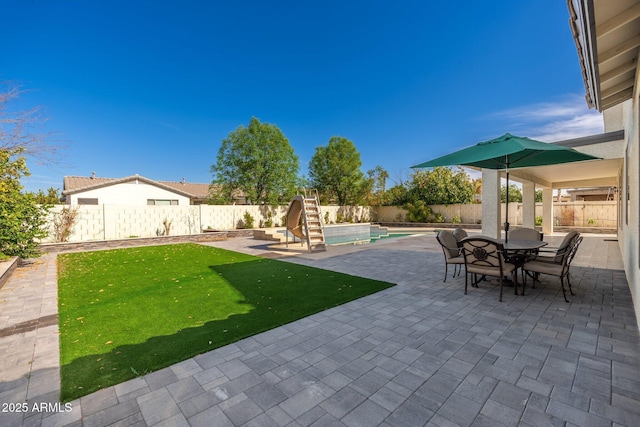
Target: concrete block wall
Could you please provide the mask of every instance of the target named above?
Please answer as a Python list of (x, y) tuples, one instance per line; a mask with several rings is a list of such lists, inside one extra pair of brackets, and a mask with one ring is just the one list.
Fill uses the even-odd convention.
[[(554, 225), (584, 227), (594, 227), (615, 228), (617, 224), (617, 202), (613, 201), (587, 202), (583, 201), (554, 203)], [(453, 205), (431, 205), (434, 212), (444, 215), (446, 222), (450, 222), (454, 216), (458, 216), (463, 224), (476, 224), (482, 219), (482, 204), (457, 204)], [(375, 209), (375, 221), (387, 223), (392, 222), (404, 222), (407, 211), (401, 207), (393, 206), (382, 206)], [(522, 203), (509, 203), (509, 221), (511, 225), (521, 225), (523, 221), (523, 214)], [(535, 215), (541, 217), (543, 208), (542, 203), (536, 203)], [(505, 204), (502, 204), (502, 212), (503, 218), (505, 213)]]
[(327, 222), (326, 219), (327, 218), (326, 214), (328, 213), (329, 224), (338, 222), (338, 216), (344, 221), (357, 223), (364, 222), (370, 222), (373, 218), (372, 208), (361, 206), (321, 206), (321, 210), (323, 218), (323, 221)]
[[(246, 211), (254, 218), (254, 228), (258, 228), (268, 217), (268, 211), (272, 212), (273, 225), (283, 226), (282, 218), (286, 213), (288, 206), (281, 206), (276, 208), (248, 205), (222, 206), (214, 205), (156, 206), (77, 205), (78, 216), (69, 242), (155, 237), (165, 231), (164, 219), (171, 223), (169, 235), (185, 235), (196, 234), (209, 227), (216, 230), (234, 230), (242, 224)], [(616, 224), (616, 202), (568, 202), (554, 205), (555, 225), (561, 225), (581, 227), (607, 227), (614, 228)], [(406, 213), (404, 209), (392, 206), (377, 207), (374, 212), (372, 208), (360, 206), (321, 206), (323, 221), (328, 213), (329, 224), (336, 223), (340, 216), (344, 221), (356, 223), (375, 221), (387, 223), (404, 222)], [(449, 223), (454, 216), (458, 216), (463, 224), (477, 224), (482, 215), (482, 204), (469, 204), (467, 205), (432, 205), (434, 212), (441, 213)], [(515, 226), (522, 224), (522, 204), (514, 203), (509, 207), (510, 223)], [(52, 214), (59, 212), (67, 205), (60, 205), (52, 208)], [(542, 205), (537, 203), (536, 216), (542, 216)], [(53, 236), (42, 241), (53, 242)], [(573, 223), (567, 223), (569, 218)]]
[[(201, 233), (202, 229), (233, 230), (243, 225), (245, 213), (249, 213), (254, 219), (254, 228), (257, 228), (269, 218), (268, 214), (270, 210), (273, 225), (284, 226), (283, 219), (289, 206), (272, 207), (245, 205), (224, 206), (218, 205), (200, 205), (175, 206), (168, 205), (154, 206), (81, 205), (73, 207), (79, 211), (69, 242), (74, 242), (155, 237), (166, 231), (163, 223), (165, 219), (171, 224), (169, 235), (187, 235)], [(370, 220), (369, 208), (357, 206), (353, 207), (321, 206), (323, 218), (325, 211), (329, 213), (330, 221), (335, 223), (339, 213), (344, 219), (353, 218), (363, 223)], [(50, 237), (42, 242), (54, 242), (52, 217), (68, 205), (53, 206), (49, 220)]]
[[(463, 224), (475, 224), (482, 219), (482, 204), (455, 204), (453, 205), (431, 205), (434, 214), (439, 213), (445, 218), (445, 222), (451, 222), (454, 217), (459, 218)], [(395, 206), (382, 206), (376, 208), (375, 220), (379, 222), (405, 222), (407, 212), (404, 208)], [(512, 216), (511, 211), (509, 216)]]

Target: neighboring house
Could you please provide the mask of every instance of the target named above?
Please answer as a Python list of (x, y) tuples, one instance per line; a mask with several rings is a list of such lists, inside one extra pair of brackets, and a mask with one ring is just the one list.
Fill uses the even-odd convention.
[(570, 197), (570, 201), (616, 201), (617, 189), (616, 187), (600, 187), (598, 188), (586, 188), (582, 189), (566, 190)]
[(210, 184), (188, 183), (183, 178), (182, 182), (155, 181), (138, 175), (134, 175), (122, 178), (106, 178), (98, 177), (93, 173), (89, 177), (64, 176), (62, 195), (66, 204), (75, 205), (194, 205), (207, 203)]

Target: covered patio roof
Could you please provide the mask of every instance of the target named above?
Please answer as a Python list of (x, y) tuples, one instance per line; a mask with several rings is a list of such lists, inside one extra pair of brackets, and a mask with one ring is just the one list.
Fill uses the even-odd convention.
[(600, 157), (602, 160), (583, 162), (569, 163), (554, 165), (512, 169), (509, 174), (514, 181), (524, 180), (536, 183), (538, 186), (556, 189), (601, 186), (618, 186), (618, 174), (622, 167), (624, 158), (624, 131), (617, 131), (557, 142), (553, 144), (570, 147), (580, 151)]

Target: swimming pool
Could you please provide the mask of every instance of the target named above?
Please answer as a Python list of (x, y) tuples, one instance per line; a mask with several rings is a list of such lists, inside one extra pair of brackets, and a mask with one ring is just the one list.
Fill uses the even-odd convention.
[[(364, 223), (358, 223), (356, 224), (332, 224), (324, 226), (325, 241), (327, 245), (343, 245), (366, 244), (373, 243), (383, 239), (389, 239), (409, 236), (426, 233), (424, 231), (406, 232), (389, 232), (388, 227), (382, 227), (376, 224)], [(286, 230), (281, 232), (286, 234)], [(290, 235), (292, 240), (294, 238)]]
[(374, 243), (380, 240), (387, 239), (410, 236), (417, 234), (423, 234), (421, 233), (389, 233), (385, 235), (380, 235), (376, 237), (371, 236), (370, 243)]

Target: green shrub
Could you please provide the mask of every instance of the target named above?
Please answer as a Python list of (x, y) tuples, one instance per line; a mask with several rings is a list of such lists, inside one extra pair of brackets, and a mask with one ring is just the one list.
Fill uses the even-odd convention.
[(416, 200), (418, 201), (408, 203), (404, 206), (407, 212), (405, 220), (409, 222), (416, 222), (423, 223), (430, 222), (430, 219), (433, 214), (433, 210), (422, 200)]
[(247, 211), (246, 210), (243, 216), (243, 224), (245, 228), (254, 228), (254, 217)]
[(271, 211), (269, 210), (267, 213), (267, 217), (265, 221), (264, 222), (264, 227), (269, 228), (273, 227), (273, 215)]
[(437, 223), (444, 223), (446, 220), (444, 216), (440, 213), (435, 213), (432, 222)]
[(543, 222), (543, 218), (540, 216), (536, 216), (535, 219), (535, 225), (537, 226), (541, 226)]
[(38, 240), (47, 236), (46, 219), (50, 206), (41, 206), (36, 203), (35, 196), (30, 193), (24, 193), (20, 182), (21, 178), (29, 175), (22, 149), (14, 150), (0, 150), (0, 252), (7, 256), (18, 256), (24, 258), (29, 258), (39, 256), (39, 244)]

